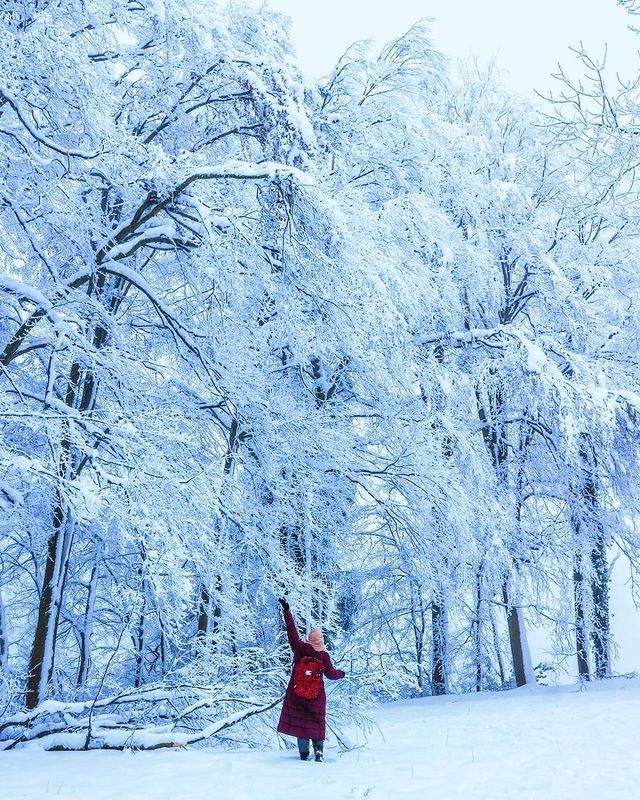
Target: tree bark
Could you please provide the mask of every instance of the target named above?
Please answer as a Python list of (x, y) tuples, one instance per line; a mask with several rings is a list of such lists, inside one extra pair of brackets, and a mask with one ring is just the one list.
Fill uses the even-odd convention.
[(586, 624), (584, 580), (580, 554), (575, 554), (574, 559), (573, 575), (574, 597), (575, 620), (576, 640), (576, 649), (578, 669), (578, 674), (580, 678), (587, 681), (591, 679), (589, 664), (589, 650)]
[(595, 677), (600, 678), (608, 677), (610, 673), (610, 627), (609, 604), (609, 574), (606, 545), (602, 532), (599, 530), (599, 535), (590, 554), (592, 570), (592, 592), (594, 613), (592, 636), (594, 655)]
[(475, 688), (476, 692), (481, 692), (484, 684), (484, 668), (482, 650), (482, 626), (481, 622), (482, 608), (482, 579), (480, 574), (476, 575), (475, 600), (475, 618), (473, 624), (474, 654), (475, 660)]
[(197, 636), (200, 638), (206, 638), (209, 630), (210, 595), (205, 585), (203, 583), (200, 588), (200, 597), (198, 611), (198, 615)]
[[(222, 611), (219, 602), (213, 602), (210, 590), (206, 583), (201, 583), (198, 610), (197, 637), (201, 639), (206, 638), (209, 634), (215, 635), (219, 630)], [(223, 463), (223, 474), (226, 478), (232, 473), (234, 465), (234, 457), (237, 451), (241, 436), (240, 427), (237, 417), (232, 417), (229, 429), (228, 446)], [(220, 597), (222, 589), (222, 577), (219, 573), (215, 579), (216, 596)]]
[(609, 603), (609, 573), (607, 555), (607, 546), (603, 529), (600, 520), (598, 481), (596, 470), (597, 466), (597, 458), (592, 445), (587, 436), (583, 435), (583, 439), (580, 449), (581, 464), (584, 477), (582, 488), (582, 503), (586, 517), (582, 525), (588, 525), (590, 546), (589, 559), (590, 564), (591, 596), (593, 604), (593, 614), (591, 634), (594, 656), (595, 677), (600, 678), (610, 675), (610, 626)]
[(432, 694), (437, 695), (443, 695), (448, 693), (447, 676), (447, 651), (448, 647), (447, 624), (447, 614), (444, 599), (441, 595), (438, 600), (433, 600), (431, 606), (432, 638), (433, 646), (432, 677)]
[(63, 502), (58, 490), (53, 522), (54, 532), (47, 543), (47, 556), (38, 610), (35, 632), (30, 654), (25, 702), (27, 708), (35, 708), (46, 694), (52, 679), (54, 669), (56, 636), (63, 591), (63, 581), (66, 574), (65, 565), (71, 546), (72, 526), (66, 516)]
[[(208, 636), (214, 636), (219, 632), (220, 620), (222, 611), (219, 603), (213, 601), (211, 594), (206, 586), (202, 584), (200, 590), (200, 595), (198, 615), (198, 625), (197, 636), (204, 639)], [(222, 585), (222, 579), (220, 575), (216, 575), (215, 582), (217, 595), (220, 596)]]
[(144, 610), (139, 615), (137, 624), (133, 636), (135, 655), (135, 667), (134, 688), (141, 688), (143, 681), (144, 651), (144, 646), (145, 642), (144, 638), (145, 630), (144, 623), (145, 619)]
[(426, 624), (424, 606), (422, 592), (419, 585), (411, 578), (409, 578), (410, 588), (410, 597), (411, 619), (416, 655), (417, 679), (421, 697), (426, 695), (424, 660), (424, 644)]
[(99, 568), (99, 550), (92, 570), (88, 587), (86, 604), (85, 609), (84, 622), (80, 638), (80, 648), (79, 663), (76, 683), (77, 687), (82, 687), (86, 682), (89, 670), (90, 662), (90, 643), (92, 629), (93, 617), (97, 587)]
[(492, 608), (490, 615), (490, 619), (493, 637), (494, 647), (496, 654), (496, 658), (497, 660), (501, 686), (505, 686), (507, 678), (504, 662), (502, 655), (500, 638), (495, 614)]
[(589, 660), (589, 637), (593, 646), (594, 664), (594, 675), (599, 678), (608, 676), (610, 672), (610, 625), (609, 602), (609, 575), (606, 539), (600, 518), (597, 466), (597, 458), (593, 444), (588, 435), (582, 433), (579, 451), (579, 483), (571, 485), (571, 523), (573, 530), (575, 552), (573, 574), (578, 672), (582, 679), (590, 680), (592, 676)]
[(510, 600), (508, 587), (505, 581), (502, 591), (503, 599), (507, 612), (507, 620), (509, 632), (509, 636), (516, 686), (520, 687), (530, 683), (535, 683), (535, 675), (531, 660), (525, 626), (521, 607)]
[[(476, 391), (478, 413), (482, 426), (482, 433), (485, 445), (490, 455), (499, 483), (505, 486), (507, 479), (506, 475), (508, 452), (508, 443), (503, 429), (499, 422), (504, 402), (502, 394), (499, 388), (493, 397), (489, 397), (488, 409), (482, 404), (480, 393)], [(502, 588), (502, 596), (505, 608), (511, 654), (516, 685), (521, 686), (531, 683), (536, 683), (535, 674), (531, 663), (524, 619), (521, 610), (510, 596), (506, 580)], [(518, 498), (516, 509), (516, 521), (520, 525), (521, 507), (520, 501)]]
[(8, 672), (8, 654), (9, 648), (8, 633), (6, 625), (6, 617), (2, 598), (1, 587), (0, 588), (0, 671)]
[[(53, 675), (58, 624), (74, 531), (73, 521), (69, 517), (66, 505), (58, 486), (54, 507), (52, 524), (53, 532), (47, 544), (47, 555), (36, 624), (30, 655), (25, 700), (26, 708), (35, 708), (46, 695)], [(97, 393), (97, 380), (92, 370), (83, 371), (77, 359), (71, 366), (64, 402), (70, 408), (85, 412), (94, 407)], [(66, 434), (61, 441), (58, 463), (59, 482), (70, 481), (77, 477), (85, 462), (79, 462), (72, 452), (70, 435)], [(105, 275), (102, 271), (89, 281), (87, 291), (89, 295), (103, 295), (107, 284)], [(91, 338), (93, 346), (98, 350), (106, 343), (107, 331), (103, 325), (96, 325)], [(108, 311), (113, 312), (121, 301), (113, 290), (105, 302)]]

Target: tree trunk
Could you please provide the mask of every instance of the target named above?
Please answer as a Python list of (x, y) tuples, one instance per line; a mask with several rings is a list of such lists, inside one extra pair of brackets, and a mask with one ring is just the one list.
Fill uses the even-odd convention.
[(595, 677), (599, 678), (608, 677), (610, 673), (610, 628), (609, 605), (609, 574), (606, 545), (603, 535), (600, 530), (599, 535), (590, 553), (592, 572), (593, 622), (592, 639), (594, 654)]
[(8, 632), (6, 626), (6, 619), (2, 597), (1, 588), (0, 586), (0, 672), (8, 672)]
[(574, 559), (573, 577), (574, 595), (575, 623), (576, 637), (576, 647), (578, 670), (579, 677), (584, 680), (590, 680), (588, 639), (586, 626), (584, 579), (580, 554), (575, 554)]
[(601, 522), (598, 494), (597, 458), (594, 446), (589, 436), (582, 433), (579, 451), (579, 484), (571, 486), (572, 501), (571, 523), (573, 530), (575, 552), (573, 573), (578, 671), (581, 678), (589, 681), (592, 677), (589, 662), (589, 627), (593, 646), (596, 678), (605, 677), (610, 674), (610, 626), (609, 603), (609, 576), (606, 540)]
[[(480, 393), (476, 390), (478, 413), (482, 426), (482, 433), (485, 444), (491, 458), (500, 485), (507, 485), (507, 474), (508, 442), (503, 428), (500, 424), (504, 402), (502, 393), (499, 388), (493, 397), (489, 397), (487, 409), (482, 403)], [(535, 674), (531, 663), (524, 619), (521, 609), (511, 601), (506, 581), (502, 588), (502, 594), (507, 620), (509, 639), (516, 685), (520, 686), (530, 683), (536, 683)], [(519, 498), (516, 505), (516, 522), (520, 525), (521, 503)], [(519, 474), (518, 483), (522, 479)]]
[(210, 595), (208, 590), (204, 584), (202, 584), (200, 590), (200, 596), (198, 612), (198, 617), (197, 634), (198, 638), (206, 638), (209, 631), (210, 599)]
[(146, 552), (143, 546), (141, 552), (141, 561), (138, 571), (138, 577), (140, 581), (141, 597), (142, 604), (140, 608), (137, 622), (131, 634), (134, 647), (135, 661), (135, 671), (134, 684), (135, 688), (139, 688), (143, 685), (144, 673), (145, 619), (147, 608), (147, 583), (145, 575), (145, 570)]
[(54, 513), (54, 533), (48, 541), (46, 561), (35, 632), (30, 655), (25, 701), (26, 708), (35, 708), (46, 695), (52, 679), (54, 667), (56, 635), (61, 605), (64, 579), (66, 575), (66, 561), (69, 556), (72, 534), (72, 526), (66, 517), (61, 497), (58, 491), (58, 499)]
[(507, 583), (505, 582), (502, 589), (503, 601), (507, 611), (507, 620), (515, 680), (518, 687), (531, 683), (535, 683), (535, 675), (531, 660), (525, 626), (521, 607), (510, 601)]
[(491, 609), (490, 618), (493, 637), (494, 647), (498, 664), (498, 669), (500, 677), (501, 686), (505, 686), (506, 682), (506, 672), (504, 662), (502, 655), (500, 638), (495, 614)]
[(98, 578), (99, 568), (100, 549), (98, 549), (95, 562), (91, 574), (88, 589), (83, 626), (80, 639), (80, 647), (79, 664), (76, 682), (77, 687), (82, 687), (86, 682), (90, 665), (90, 643), (92, 628), (93, 616)]
[(591, 592), (593, 607), (591, 638), (593, 643), (595, 676), (601, 678), (610, 675), (610, 628), (609, 605), (609, 574), (607, 556), (607, 545), (600, 519), (600, 512), (598, 495), (597, 458), (592, 444), (587, 436), (583, 435), (580, 449), (581, 467), (584, 478), (581, 490), (585, 518), (582, 522), (582, 528), (586, 525), (589, 532), (590, 552), (589, 552)]
[[(47, 556), (38, 610), (38, 615), (30, 655), (25, 700), (26, 708), (35, 708), (46, 695), (53, 675), (58, 624), (74, 530), (73, 522), (69, 518), (62, 494), (58, 486), (52, 522), (53, 532), (47, 544)], [(82, 413), (94, 408), (97, 392), (96, 376), (89, 369), (83, 373), (80, 362), (74, 361), (71, 367), (64, 401), (67, 406)], [(70, 437), (67, 433), (62, 439), (58, 464), (58, 474), (60, 481), (71, 481), (78, 476), (87, 459), (79, 463), (72, 453)], [(103, 296), (107, 285), (105, 272), (100, 272), (88, 282), (88, 296)], [(98, 350), (103, 347), (107, 339), (107, 330), (103, 325), (96, 325), (91, 336), (93, 346)], [(113, 290), (104, 301), (107, 313), (117, 309), (122, 297)]]
[[(208, 636), (215, 636), (219, 630), (221, 614), (222, 612), (219, 603), (213, 601), (211, 594), (206, 586), (202, 583), (200, 591), (200, 597), (198, 615), (198, 625), (197, 634), (198, 638), (204, 639)], [(218, 574), (215, 579), (216, 590), (219, 597), (222, 585), (222, 578)]]
[(482, 646), (482, 626), (481, 622), (482, 608), (482, 595), (481, 576), (480, 574), (476, 576), (475, 618), (473, 624), (474, 655), (475, 659), (475, 688), (476, 692), (481, 692), (484, 684), (484, 676)]
[(145, 618), (144, 610), (139, 614), (138, 622), (133, 635), (133, 639), (135, 652), (135, 669), (134, 688), (141, 688), (143, 681), (144, 649), (144, 622)]
[(426, 695), (424, 660), (424, 642), (426, 625), (425, 614), (422, 592), (419, 585), (411, 578), (409, 579), (410, 591), (411, 621), (413, 630), (416, 658), (417, 680), (421, 697)]
[(444, 599), (441, 593), (438, 601), (434, 599), (431, 605), (432, 638), (433, 646), (432, 676), (432, 694), (437, 695), (443, 695), (448, 693), (447, 678), (447, 647), (448, 643), (447, 628), (447, 615)]
[[(219, 602), (213, 602), (209, 586), (202, 582), (200, 588), (200, 598), (198, 606), (197, 637), (201, 640), (205, 640), (208, 636), (218, 634), (222, 612)], [(234, 456), (237, 451), (240, 438), (240, 432), (238, 420), (235, 416), (230, 422), (228, 441), (228, 448), (223, 463), (223, 474), (226, 478), (232, 473), (234, 465)], [(215, 578), (216, 597), (220, 598), (222, 590), (222, 577), (219, 573)], [(214, 534), (217, 538), (220, 532), (216, 530)]]

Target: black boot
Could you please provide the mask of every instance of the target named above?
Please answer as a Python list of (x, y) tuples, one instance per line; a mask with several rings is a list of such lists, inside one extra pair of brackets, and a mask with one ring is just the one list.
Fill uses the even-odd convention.
[(307, 752), (300, 752), (300, 759), (306, 762), (309, 756), (309, 751), (305, 751)]
[(317, 748), (315, 751), (315, 761), (318, 762), (322, 762), (324, 761), (323, 750), (322, 748)]

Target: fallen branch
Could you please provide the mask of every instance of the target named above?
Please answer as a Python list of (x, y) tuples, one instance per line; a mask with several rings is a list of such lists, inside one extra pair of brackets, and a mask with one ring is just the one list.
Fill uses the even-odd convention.
[[(34, 709), (13, 715), (0, 724), (0, 734), (5, 731), (9, 736), (0, 741), (0, 750), (14, 749), (37, 740), (44, 750), (123, 749), (150, 750), (195, 744), (214, 737), (222, 732), (259, 714), (269, 711), (282, 701), (282, 696), (258, 705), (252, 700), (216, 696), (199, 687), (151, 687), (101, 699), (68, 703), (52, 700), (46, 701)], [(142, 705), (149, 709), (168, 701), (176, 702), (177, 698), (188, 704), (175, 717), (160, 725), (143, 720), (146, 712), (118, 714), (108, 713), (96, 716), (95, 711), (104, 708)], [(243, 704), (244, 708), (203, 726), (201, 718), (188, 722), (193, 731), (177, 732), (174, 727), (203, 709), (218, 705)], [(19, 734), (11, 735), (11, 728), (21, 729)]]

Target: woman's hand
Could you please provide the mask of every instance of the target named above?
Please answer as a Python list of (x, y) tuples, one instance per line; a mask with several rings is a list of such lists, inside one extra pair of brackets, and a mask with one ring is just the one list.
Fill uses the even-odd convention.
[(288, 610), (290, 607), (285, 597), (280, 597), (279, 596), (278, 601), (281, 605), (284, 611)]

